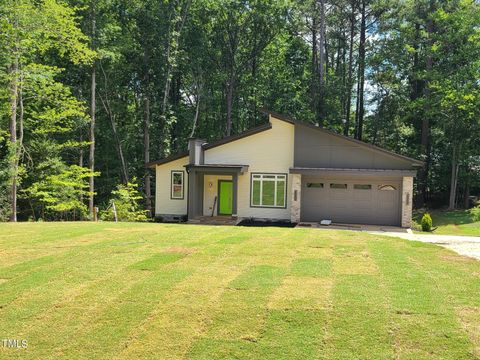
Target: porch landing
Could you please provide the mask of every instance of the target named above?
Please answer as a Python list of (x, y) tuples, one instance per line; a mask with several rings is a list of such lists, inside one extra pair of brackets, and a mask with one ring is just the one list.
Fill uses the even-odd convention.
[(200, 216), (193, 219), (188, 220), (187, 223), (190, 224), (196, 224), (217, 225), (227, 225), (234, 226), (238, 224), (242, 219), (237, 217), (229, 216)]

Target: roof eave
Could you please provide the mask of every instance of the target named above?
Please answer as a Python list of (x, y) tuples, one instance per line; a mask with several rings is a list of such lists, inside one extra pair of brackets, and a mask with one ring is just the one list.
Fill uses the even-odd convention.
[(180, 158), (188, 157), (189, 155), (188, 151), (177, 154), (171, 155), (162, 159), (155, 161), (149, 162), (145, 164), (145, 168), (155, 168), (156, 166), (171, 162), (177, 160), (182, 159)]

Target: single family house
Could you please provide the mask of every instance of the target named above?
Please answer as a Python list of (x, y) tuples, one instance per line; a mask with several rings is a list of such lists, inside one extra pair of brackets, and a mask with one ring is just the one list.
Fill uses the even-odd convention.
[(146, 164), (156, 170), (155, 213), (156, 217), (166, 221), (197, 218), (207, 216), (224, 216), (278, 220), (289, 220), (293, 222), (319, 222), (324, 219), (336, 223), (389, 225), (407, 227), (411, 226), (413, 179), (422, 162), (336, 133), (316, 126), (296, 121), (271, 111), (263, 110), (269, 116), (269, 122), (245, 132), (210, 143), (200, 139), (190, 139), (188, 151)]

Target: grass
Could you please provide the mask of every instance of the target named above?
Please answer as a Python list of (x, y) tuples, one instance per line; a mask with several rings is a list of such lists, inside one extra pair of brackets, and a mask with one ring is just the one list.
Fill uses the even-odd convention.
[[(440, 210), (429, 211), (432, 217), (434, 227), (438, 227), (433, 234), (452, 235), (480, 236), (480, 221), (473, 221), (468, 211), (469, 210), (456, 210), (452, 211)], [(423, 213), (418, 213), (414, 214), (414, 221), (420, 224)]]
[(304, 229), (113, 223), (23, 223), (0, 225), (0, 339), (28, 339), (28, 349), (11, 349), (0, 346), (1, 359), (305, 359), (472, 359), (480, 356), (480, 262), (460, 256), (446, 249), (432, 245), (353, 232)]

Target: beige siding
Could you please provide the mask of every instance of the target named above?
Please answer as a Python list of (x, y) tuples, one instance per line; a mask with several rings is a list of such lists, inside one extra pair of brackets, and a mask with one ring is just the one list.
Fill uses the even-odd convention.
[(249, 171), (238, 177), (238, 203), (237, 212), (239, 217), (252, 217), (278, 219), (290, 219), (291, 189), (291, 175), (288, 176), (287, 189), (287, 205), (285, 209), (277, 208), (254, 208), (250, 207), (250, 178), (252, 172), (263, 173), (284, 173), (288, 174), (289, 168), (293, 166), (294, 132), (294, 125), (269, 117), (272, 124), (272, 129), (225, 144), (205, 151), (205, 164), (236, 164), (249, 165)]
[[(173, 215), (186, 215), (187, 213), (188, 176), (184, 166), (188, 164), (188, 156), (187, 156), (178, 160), (157, 166), (156, 167), (156, 184), (155, 207), (155, 214), (160, 215), (164, 214)], [(184, 196), (183, 200), (175, 199), (171, 199), (171, 171), (175, 170), (184, 171)]]
[(214, 211), (214, 215), (217, 215), (218, 203), (218, 198), (215, 204), (215, 209), (212, 208), (214, 207), (215, 198), (218, 194), (218, 180), (232, 180), (232, 176), (225, 175), (219, 176), (221, 175), (205, 175), (204, 180), (204, 187), (203, 210), (203, 216), (212, 216), (212, 210)]

